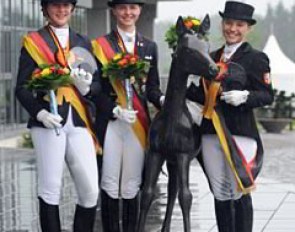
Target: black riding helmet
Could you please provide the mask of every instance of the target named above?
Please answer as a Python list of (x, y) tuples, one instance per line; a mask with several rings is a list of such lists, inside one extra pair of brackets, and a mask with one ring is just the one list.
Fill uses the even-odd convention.
[(116, 5), (123, 4), (138, 4), (142, 6), (143, 4), (144, 6), (145, 0), (109, 0), (108, 2), (108, 6), (113, 7)]
[(74, 9), (76, 5), (77, 1), (78, 0), (41, 0), (41, 4), (44, 18), (45, 17), (47, 17), (47, 13), (46, 6), (51, 3), (69, 3), (73, 4), (74, 7), (72, 8)]
[(42, 7), (50, 3), (71, 3), (75, 6), (77, 2), (77, 0), (41, 0), (41, 5)]

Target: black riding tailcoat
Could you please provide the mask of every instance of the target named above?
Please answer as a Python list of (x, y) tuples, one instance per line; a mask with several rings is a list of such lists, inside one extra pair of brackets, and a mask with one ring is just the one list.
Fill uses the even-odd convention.
[[(28, 123), (28, 127), (36, 126), (41, 127), (45, 127), (41, 122), (37, 121), (36, 117), (39, 111), (43, 109), (49, 110), (49, 101), (44, 100), (44, 96), (48, 93), (44, 92), (40, 92), (34, 93), (26, 88), (25, 86), (30, 79), (33, 72), (38, 66), (37, 64), (30, 55), (24, 46), (21, 50), (17, 80), (15, 92), (17, 98), (30, 115), (30, 118)], [(70, 48), (77, 47), (82, 47), (86, 49), (92, 54), (92, 49), (90, 40), (83, 36), (75, 32), (70, 29), (69, 36), (69, 40)], [(46, 42), (55, 55), (57, 48), (49, 32), (46, 28), (43, 28), (38, 31), (42, 37)], [(69, 107), (68, 103), (64, 102), (62, 106), (58, 106), (58, 112), (63, 119), (62, 124), (66, 123)], [(97, 74), (94, 74), (90, 92), (88, 95), (89, 97), (91, 93), (97, 94), (100, 90), (100, 86), (97, 80)], [(74, 108), (72, 108), (73, 118), (73, 122), (75, 126), (80, 126), (85, 127), (85, 124), (77, 113)], [(81, 98), (85, 103), (91, 101), (87, 101), (87, 99), (81, 96)]]
[[(245, 42), (236, 51), (230, 61), (241, 65), (246, 73), (246, 79), (241, 86), (240, 84), (238, 90), (247, 90), (249, 93), (247, 101), (239, 106), (233, 106), (222, 101), (217, 98), (217, 105), (222, 112), (225, 118), (225, 122), (232, 135), (246, 136), (255, 139), (257, 142), (258, 147), (257, 166), (261, 166), (263, 150), (262, 143), (259, 135), (254, 116), (253, 109), (257, 107), (261, 107), (273, 103), (274, 95), (271, 83), (267, 79), (270, 73), (269, 60), (266, 54), (252, 48), (251, 45)], [(204, 104), (204, 91), (203, 86), (200, 82), (199, 88), (192, 84), (188, 89), (187, 94), (188, 98), (201, 104)], [(211, 120), (202, 119), (201, 130), (203, 134), (214, 134), (216, 133)], [(221, 59), (223, 51), (223, 47), (210, 54), (216, 63)], [(235, 79), (235, 73), (232, 73), (232, 78)], [(230, 83), (221, 83), (229, 86), (230, 86)]]
[[(151, 102), (156, 108), (160, 109), (160, 98), (162, 94), (159, 87), (160, 86), (158, 68), (158, 60), (157, 47), (156, 43), (146, 38), (139, 33), (136, 33), (136, 41), (135, 43), (137, 54), (140, 58), (150, 62), (150, 69), (148, 73), (147, 80), (144, 86), (139, 86), (136, 91), (142, 103), (145, 107), (148, 114), (147, 105), (147, 100)], [(104, 138), (106, 131), (107, 125), (109, 120), (114, 120), (112, 111), (117, 104), (116, 102), (117, 98), (116, 94), (108, 78), (102, 76), (101, 67), (102, 69), (102, 64), (100, 63), (98, 68), (99, 72), (99, 78), (101, 85), (102, 90), (100, 94), (93, 99), (95, 103), (97, 110), (97, 118), (95, 128), (99, 140), (103, 145)], [(115, 53), (119, 53), (123, 52), (118, 44), (118, 40), (117, 36), (116, 31), (113, 31), (105, 36), (110, 43)]]

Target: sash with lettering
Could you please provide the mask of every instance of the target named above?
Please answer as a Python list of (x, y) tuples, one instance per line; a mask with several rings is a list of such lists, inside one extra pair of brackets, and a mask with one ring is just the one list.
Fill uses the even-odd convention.
[[(87, 129), (91, 135), (93, 139), (97, 154), (102, 154), (102, 148), (97, 139), (94, 132), (90, 118), (90, 115), (85, 105), (83, 100), (76, 90), (73, 86), (69, 86), (63, 87), (58, 88), (56, 96), (57, 104), (62, 105), (64, 100), (71, 105), (77, 112), (82, 120), (85, 124)], [(23, 45), (34, 60), (38, 65), (47, 64), (54, 64), (58, 63), (63, 66), (67, 66), (66, 61), (62, 62), (57, 62), (56, 58), (54, 54), (46, 42), (38, 32), (30, 32), (29, 34), (24, 36), (23, 41)]]
[(218, 105), (216, 105), (216, 99), (218, 94), (220, 90), (221, 82), (216, 80), (221, 80), (227, 71), (227, 67), (225, 63), (221, 62), (216, 64), (220, 67), (220, 72), (218, 76), (213, 81), (208, 81), (202, 78), (202, 84), (204, 88), (205, 96), (205, 102), (203, 110), (203, 114), (205, 118), (212, 120), (212, 122), (219, 140), (226, 159), (230, 167), (233, 172), (238, 185), (239, 190), (244, 194), (251, 192), (255, 187), (254, 177), (251, 171), (252, 163), (253, 162), (247, 163), (241, 150), (238, 146), (233, 136), (226, 126), (225, 120), (222, 111)]
[[(147, 113), (138, 96), (134, 89), (133, 104), (134, 110), (138, 111), (137, 116), (136, 122), (132, 126), (135, 133), (141, 145), (145, 149), (147, 145), (147, 135), (149, 124), (149, 119)], [(105, 65), (114, 57), (116, 53), (113, 49), (109, 41), (104, 36), (92, 41), (93, 50), (95, 55), (100, 62)], [(126, 97), (126, 92), (124, 86), (119, 78), (115, 80), (110, 80), (113, 88), (117, 95), (119, 104), (126, 109), (127, 104)]]

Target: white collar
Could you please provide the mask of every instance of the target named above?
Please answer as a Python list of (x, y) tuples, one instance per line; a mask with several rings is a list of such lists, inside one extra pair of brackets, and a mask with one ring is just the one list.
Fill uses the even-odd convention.
[(235, 44), (228, 45), (226, 43), (225, 45), (223, 53), (224, 51), (224, 56), (227, 60), (228, 59), (235, 53), (238, 48), (242, 45), (243, 41)]
[(120, 28), (117, 25), (117, 28), (118, 32), (122, 39), (124, 43), (127, 42), (127, 43), (130, 42), (128, 43), (133, 42), (133, 43), (135, 42), (136, 30), (136, 29), (132, 32), (128, 32), (124, 31)]
[(69, 36), (69, 26), (67, 25), (63, 26), (65, 27), (59, 28), (55, 27), (51, 25), (49, 25), (50, 27), (53, 31), (57, 37), (59, 41), (62, 48), (66, 48), (68, 44)]
[(63, 26), (65, 27), (58, 28), (51, 25), (49, 25), (54, 32), (57, 36), (68, 36), (69, 34), (69, 26), (67, 25)]

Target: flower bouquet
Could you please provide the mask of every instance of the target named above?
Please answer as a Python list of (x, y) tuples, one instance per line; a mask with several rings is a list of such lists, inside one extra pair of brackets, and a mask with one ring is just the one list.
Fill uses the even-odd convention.
[[(165, 34), (165, 40), (168, 44), (169, 48), (172, 48), (174, 51), (177, 45), (178, 37), (178, 36), (176, 32), (176, 25), (171, 25)], [(194, 33), (197, 33), (199, 29), (201, 22), (200, 20), (196, 18), (191, 16), (188, 16), (183, 18), (186, 28), (190, 30)]]
[(48, 65), (44, 64), (45, 65), (40, 65), (33, 73), (31, 78), (28, 82), (27, 84), (27, 88), (31, 90), (42, 91), (56, 90), (58, 87), (65, 86), (72, 84), (72, 81), (70, 75), (70, 71), (68, 68), (64, 68), (57, 64), (52, 65)]
[(131, 110), (133, 109), (133, 89), (132, 85), (140, 81), (145, 82), (150, 67), (150, 63), (141, 59), (136, 55), (125, 53), (119, 53), (114, 56), (112, 60), (102, 68), (103, 76), (111, 79), (112, 80), (120, 79), (124, 82), (124, 86), (126, 93), (127, 104), (127, 108)]
[[(72, 84), (72, 80), (70, 76), (70, 70), (57, 64), (50, 65), (44, 64), (45, 65), (40, 65), (33, 73), (31, 78), (28, 82), (26, 86), (28, 89), (36, 91), (47, 91), (49, 96), (50, 108), (51, 113), (55, 114), (56, 115), (58, 114), (55, 93), (54, 91), (58, 88), (63, 86), (67, 86)], [(59, 130), (55, 127), (56, 134), (59, 135)]]

